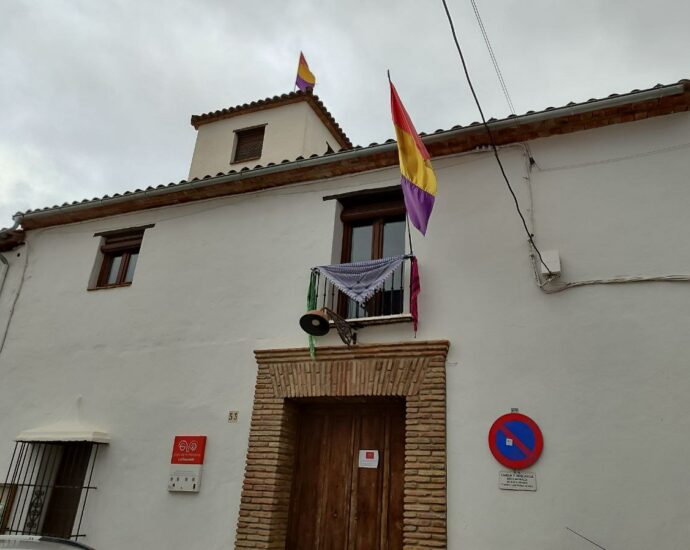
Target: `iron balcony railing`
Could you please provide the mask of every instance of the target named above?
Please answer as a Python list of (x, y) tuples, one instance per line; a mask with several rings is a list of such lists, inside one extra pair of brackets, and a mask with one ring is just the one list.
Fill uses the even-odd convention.
[(411, 257), (406, 257), (402, 264), (386, 280), (383, 287), (379, 290), (362, 306), (343, 293), (315, 268), (314, 272), (316, 277), (316, 286), (317, 309), (327, 307), (349, 321), (358, 320), (364, 320), (383, 317), (402, 316), (409, 314), (409, 264)]

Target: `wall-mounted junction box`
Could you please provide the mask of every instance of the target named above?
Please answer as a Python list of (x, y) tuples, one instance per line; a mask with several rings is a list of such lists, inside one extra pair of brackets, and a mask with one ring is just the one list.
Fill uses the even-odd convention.
[(201, 465), (195, 465), (185, 467), (178, 465), (171, 465), (168, 487), (168, 491), (175, 492), (198, 492), (200, 487), (201, 475)]
[(541, 252), (542, 259), (549, 269), (549, 270), (540, 262), (539, 261), (540, 272), (542, 276), (549, 275), (549, 271), (554, 275), (561, 275), (561, 265), (559, 251), (557, 250), (547, 250)]

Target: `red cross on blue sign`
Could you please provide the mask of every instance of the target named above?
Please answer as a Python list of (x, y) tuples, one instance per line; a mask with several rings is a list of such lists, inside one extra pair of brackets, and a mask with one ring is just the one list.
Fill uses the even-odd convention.
[(497, 461), (506, 467), (515, 470), (525, 469), (535, 463), (539, 458), (543, 449), (543, 438), (540, 428), (530, 417), (519, 413), (509, 413), (498, 418), (493, 424), (490, 430), (488, 439), (490, 450)]

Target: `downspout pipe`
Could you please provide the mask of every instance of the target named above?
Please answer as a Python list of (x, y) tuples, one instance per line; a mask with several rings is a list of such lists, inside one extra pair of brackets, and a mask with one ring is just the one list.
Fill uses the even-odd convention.
[(0, 253), (0, 260), (4, 265), (3, 273), (2, 275), (2, 279), (0, 283), (0, 298), (2, 295), (2, 290), (4, 289), (5, 281), (6, 280), (9, 269), (10, 268), (9, 263), (4, 254)]
[[(0, 253), (0, 261), (4, 266), (2, 277), (0, 284), (0, 299), (2, 296), (2, 292), (4, 288), (6, 280), (10, 267), (9, 263), (7, 259), (4, 254)], [(3, 229), (0, 233), (9, 233), (17, 229), (21, 222), (21, 215), (16, 215), (13, 217), (14, 225), (10, 228)]]

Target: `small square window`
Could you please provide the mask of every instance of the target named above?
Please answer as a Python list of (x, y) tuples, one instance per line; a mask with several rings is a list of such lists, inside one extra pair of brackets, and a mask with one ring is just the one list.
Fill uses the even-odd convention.
[(132, 282), (143, 238), (145, 227), (104, 233), (96, 235), (102, 237), (102, 243), (100, 249), (102, 259), (96, 282), (93, 288), (106, 288), (130, 285)]
[(237, 131), (236, 130), (235, 147), (233, 163), (243, 162), (249, 160), (260, 159), (262, 152), (265, 129), (266, 125)]

